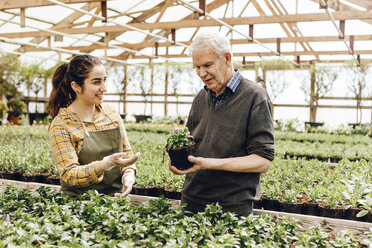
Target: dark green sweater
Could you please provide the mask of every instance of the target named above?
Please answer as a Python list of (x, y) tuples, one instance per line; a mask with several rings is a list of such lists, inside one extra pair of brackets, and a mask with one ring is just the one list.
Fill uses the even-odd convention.
[[(258, 155), (272, 161), (274, 157), (274, 134), (270, 100), (265, 89), (243, 78), (234, 94), (229, 95), (222, 103), (215, 107), (210, 95), (203, 89), (198, 93), (193, 102), (188, 119), (187, 126), (194, 138), (196, 144), (194, 156), (209, 158), (222, 158), (246, 156), (252, 154)], [(253, 201), (259, 199), (261, 195), (260, 173), (242, 173), (212, 170), (207, 170), (191, 173), (186, 176), (182, 194), (182, 203), (186, 203), (188, 208), (197, 211), (203, 211), (206, 204), (217, 203), (222, 206), (224, 211), (230, 211), (242, 215), (248, 214), (252, 209)]]

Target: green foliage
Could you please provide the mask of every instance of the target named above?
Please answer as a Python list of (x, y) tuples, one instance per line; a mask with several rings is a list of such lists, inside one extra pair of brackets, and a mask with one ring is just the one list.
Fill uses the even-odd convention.
[(338, 76), (338, 72), (335, 68), (324, 66), (311, 65), (310, 70), (311, 77), (314, 81), (314, 92), (311, 92), (310, 85), (310, 83), (306, 81), (303, 81), (301, 85), (301, 89), (305, 94), (306, 99), (309, 103), (310, 99), (312, 93), (313, 94), (315, 105), (318, 105), (319, 101), (319, 98), (324, 96), (331, 91), (333, 87), (333, 83), (334, 83)]
[(6, 54), (0, 54), (0, 95), (2, 94), (6, 96), (8, 100), (9, 99), (13, 97), (19, 96), (20, 94), (18, 90), (20, 83), (18, 79), (17, 79), (19, 75), (19, 71), (18, 73), (20, 63), (17, 56), (16, 55)]
[(167, 150), (176, 149), (176, 148), (185, 147), (189, 146), (193, 144), (193, 138), (192, 136), (188, 134), (188, 129), (186, 128), (175, 128), (169, 136), (167, 140), (166, 147)]
[(0, 101), (0, 121), (5, 117), (8, 112), (8, 108), (6, 104), (4, 102)]
[(18, 116), (22, 115), (25, 110), (26, 110), (26, 105), (22, 100), (15, 98), (11, 98), (7, 103), (9, 110), (14, 116)]
[[(264, 214), (239, 218), (232, 213), (223, 213), (220, 205), (208, 205), (204, 211), (190, 217), (185, 216), (182, 210), (183, 205), (172, 205), (163, 197), (135, 206), (126, 198), (117, 198), (99, 194), (95, 191), (90, 191), (77, 197), (73, 197), (50, 191), (46, 188), (40, 188), (34, 193), (24, 189), (17, 189), (12, 186), (8, 186), (4, 194), (0, 195), (0, 247), (170, 247), (262, 247), (358, 247), (359, 241), (353, 233), (345, 231), (336, 236), (330, 234), (324, 228), (317, 226), (305, 232), (299, 231), (302, 229), (294, 218), (278, 218)], [(372, 231), (366, 235), (372, 236)]]
[(275, 120), (274, 123), (274, 129), (277, 131), (288, 131), (293, 132), (300, 131), (302, 123), (296, 117), (295, 119), (281, 120)]
[[(292, 133), (275, 131), (277, 153), (276, 158), (271, 164), (269, 171), (261, 176), (263, 197), (271, 199), (282, 200), (289, 202), (304, 200), (319, 203), (325, 203), (329, 206), (340, 205), (347, 207), (351, 205), (362, 209), (366, 215), (372, 207), (370, 198), (372, 194), (365, 190), (371, 189), (372, 167), (371, 138), (359, 135), (355, 137), (351, 136), (313, 133)], [(17, 127), (13, 126), (0, 126), (0, 170), (11, 172), (18, 171), (29, 174), (47, 173), (58, 177), (58, 171), (53, 161), (48, 132), (46, 126)], [(127, 132), (133, 151), (139, 151), (142, 155), (142, 159), (136, 163), (139, 176), (136, 179), (136, 186), (142, 188), (156, 187), (173, 191), (181, 191), (185, 176), (175, 175), (167, 167), (169, 160), (168, 156), (164, 156), (164, 145), (169, 137), (167, 133), (158, 133), (159, 129), (172, 131), (165, 125), (142, 124), (138, 125), (140, 132), (128, 128)], [(308, 160), (299, 156), (317, 156), (323, 158), (336, 155), (343, 159), (336, 163), (331, 163), (314, 159)], [(363, 158), (367, 160), (350, 161), (345, 157), (356, 158)], [(292, 159), (286, 159), (284, 154), (290, 154)]]

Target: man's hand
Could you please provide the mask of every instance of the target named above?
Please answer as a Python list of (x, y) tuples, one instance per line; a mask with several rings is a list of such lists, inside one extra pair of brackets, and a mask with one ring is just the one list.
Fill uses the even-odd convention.
[(129, 169), (123, 174), (122, 178), (122, 182), (123, 186), (122, 191), (121, 193), (115, 193), (115, 197), (125, 197), (132, 191), (133, 185), (135, 181), (135, 175), (134, 171), (135, 170)]
[(179, 170), (169, 162), (168, 166), (169, 166), (170, 171), (174, 173), (175, 174), (179, 174), (179, 175), (192, 173), (197, 171), (200, 170), (205, 170), (205, 166), (204, 165), (205, 159), (201, 157), (195, 157), (190, 155), (188, 158), (189, 161), (194, 164), (191, 168), (184, 170)]
[(111, 155), (104, 157), (102, 161), (102, 169), (106, 171), (110, 170), (114, 167), (116, 166), (117, 167), (123, 168), (131, 165), (135, 163), (139, 157), (140, 155), (140, 153), (136, 153), (136, 154), (129, 158), (125, 158), (127, 157), (127, 154), (124, 152), (118, 152), (120, 153), (115, 153)]

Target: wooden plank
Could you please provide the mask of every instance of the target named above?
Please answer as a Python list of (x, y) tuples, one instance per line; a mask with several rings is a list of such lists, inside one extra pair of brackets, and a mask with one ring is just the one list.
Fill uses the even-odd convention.
[(20, 11), (20, 24), (21, 28), (25, 28), (26, 26), (26, 19), (25, 8), (21, 8)]
[[(278, 218), (287, 217), (297, 218), (303, 230), (307, 230), (311, 227), (315, 225), (320, 225), (328, 230), (327, 231), (333, 234), (336, 234), (345, 229), (353, 230), (355, 235), (360, 238), (365, 236), (365, 232), (369, 231), (370, 228), (372, 228), (372, 223), (348, 220), (330, 218), (315, 216), (272, 211), (260, 209), (254, 209), (252, 214), (256, 215), (267, 214)], [(25, 188), (34, 191), (38, 188), (42, 186), (49, 187), (53, 191), (60, 192), (60, 186), (40, 183), (26, 182), (3, 179), (0, 179), (0, 193), (3, 193), (7, 185), (11, 184), (15, 186), (21, 188)], [(133, 204), (137, 206), (141, 204), (150, 200), (155, 200), (158, 198), (156, 197), (129, 194), (128, 196)], [(181, 200), (174, 200), (170, 199), (169, 203), (173, 205), (179, 205)]]
[[(23, 8), (36, 7), (47, 6), (56, 5), (45, 0), (26, 0), (28, 1), (22, 0), (3, 0), (1, 1), (0, 2), (0, 10), (12, 9), (19, 8)], [(102, 0), (58, 0), (61, 2), (66, 4), (77, 3), (79, 3), (100, 2)]]
[[(280, 16), (249, 17), (227, 18), (221, 18), (221, 20), (232, 26), (237, 25), (262, 24), (277, 23), (284, 23), (320, 21), (329, 21), (329, 18), (327, 14), (320, 13), (318, 14), (299, 14)], [(214, 26), (220, 26), (222, 25), (213, 20), (209, 19), (196, 20), (192, 19), (184, 20), (170, 22), (148, 23), (143, 22), (141, 23), (130, 23), (130, 25), (136, 28), (144, 30), (165, 29), (172, 29), (201, 27)], [(93, 34), (105, 32), (121, 32), (130, 31), (131, 29), (117, 25), (112, 25), (108, 26), (87, 27), (81, 28), (60, 28), (62, 29), (52, 28), (55, 30), (69, 34)], [(372, 15), (372, 11), (346, 11), (342, 12), (337, 12), (333, 13), (334, 20), (357, 20), (370, 19)], [(7, 33), (2, 34), (3, 36), (8, 38), (29, 37), (47, 36), (47, 32), (37, 31), (31, 32)]]
[[(326, 42), (339, 41), (338, 36), (325, 36), (317, 37), (313, 36), (311, 37), (281, 37), (281, 43), (306, 42)], [(158, 43), (158, 47), (167, 47), (175, 45), (169, 42), (142, 42), (140, 43), (133, 43), (119, 44), (115, 45), (118, 46), (133, 49), (141, 49), (149, 47), (154, 48)], [(93, 44), (88, 46), (77, 46), (59, 47), (68, 50), (77, 50), (84, 51), (90, 49), (102, 49), (105, 47), (102, 45)], [(372, 40), (372, 35), (354, 35), (354, 41), (368, 41)], [(245, 39), (232, 39), (230, 41), (232, 45), (241, 44), (251, 44)], [(257, 38), (256, 40), (262, 43), (276, 43), (276, 38)], [(25, 51), (44, 51), (47, 49), (26, 46)], [(179, 41), (187, 45), (191, 45), (191, 41)], [(349, 41), (352, 39), (351, 36), (345, 36), (345, 41)], [(8, 34), (0, 34), (1, 36), (8, 38), (12, 37), (6, 37)], [(251, 36), (253, 30), (249, 32)]]
[(50, 188), (51, 190), (56, 192), (60, 192), (60, 186), (58, 185), (54, 185), (41, 183), (29, 182), (19, 181), (4, 179), (0, 179), (0, 193), (3, 193), (8, 185), (13, 185), (19, 188), (23, 188), (28, 189), (32, 191), (34, 191), (42, 186)]
[(306, 215), (297, 214), (282, 212), (280, 212), (265, 210), (254, 209), (253, 214), (258, 215), (265, 213), (269, 215), (279, 217), (277, 218), (286, 217), (291, 217), (296, 218), (300, 221), (298, 222), (304, 230), (307, 230), (315, 225), (319, 225), (325, 228), (329, 232), (335, 235), (343, 230), (353, 230), (355, 236), (359, 238), (366, 237), (365, 233), (369, 231), (370, 228), (372, 228), (372, 223), (366, 222), (348, 220), (322, 217)]

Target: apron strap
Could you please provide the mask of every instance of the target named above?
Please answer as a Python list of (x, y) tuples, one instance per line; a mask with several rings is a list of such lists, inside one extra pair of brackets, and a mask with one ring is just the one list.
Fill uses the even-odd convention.
[(114, 124), (115, 124), (112, 118), (108, 115), (104, 109), (103, 105), (97, 105), (98, 108), (109, 118), (113, 125)]

